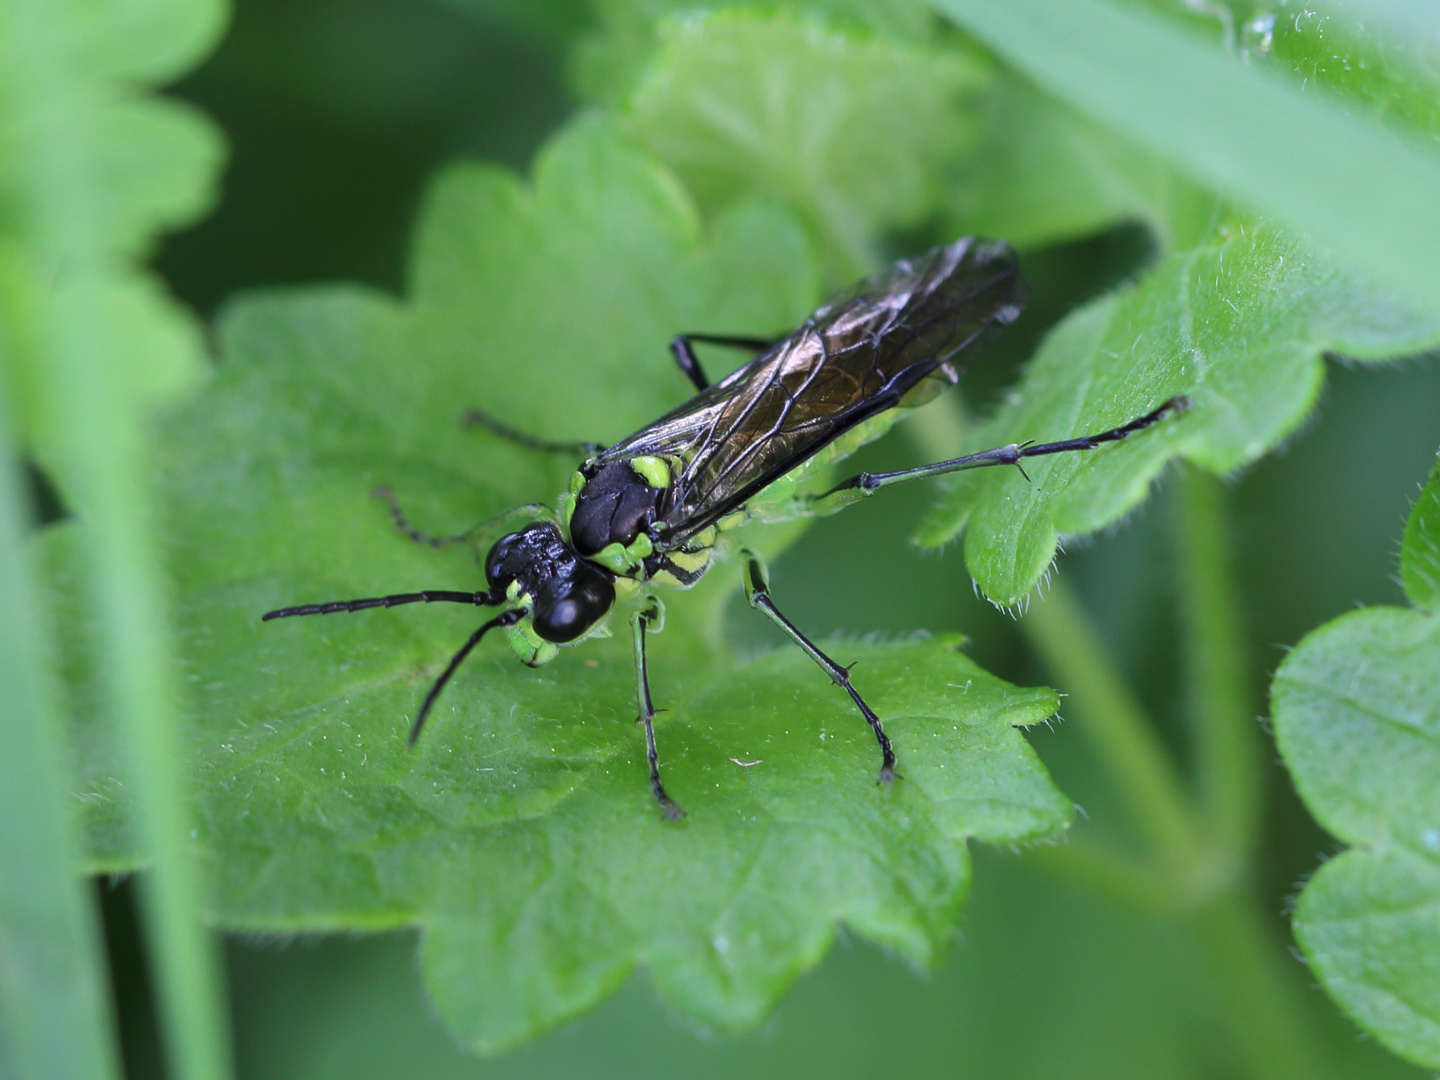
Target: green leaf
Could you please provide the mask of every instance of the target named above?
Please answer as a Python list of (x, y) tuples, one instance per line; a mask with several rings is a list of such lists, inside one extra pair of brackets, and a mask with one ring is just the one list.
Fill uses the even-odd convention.
[[(595, 19), (589, 33), (578, 40), (571, 58), (571, 77), (583, 96), (590, 100), (617, 103), (631, 90), (662, 40), (661, 24), (671, 17), (692, 18), (702, 13), (747, 10), (759, 12), (773, 11), (776, 7), (729, 3), (698, 3), (693, 0), (592, 0)], [(784, 5), (791, 10), (811, 13), (834, 25), (872, 31), (894, 38), (922, 42), (934, 37), (939, 20), (922, 0), (811, 0), (805, 3)]]
[[(79, 562), (83, 608), (100, 626), (103, 689), (94, 695), (119, 731), (112, 745), (135, 794), (135, 815), (153, 862), (145, 885), (145, 928), (170, 1073), (186, 1080), (217, 1080), (229, 1074), (228, 1030), (212, 940), (200, 921), (186, 797), (173, 741), (177, 711), (150, 510), (144, 426), (154, 405), (193, 384), (203, 369), (200, 329), (141, 265), (160, 230), (190, 221), (209, 204), (223, 146), (216, 130), (193, 110), (155, 98), (152, 84), (172, 80), (194, 64), (219, 34), (228, 8), (221, 0), (137, 0), (98, 4), (82, 0), (5, 0), (0, 6), (0, 353), (6, 429), (59, 487), (65, 507), (88, 522)], [(46, 948), (50, 964), (72, 966), (77, 1009), (56, 1001), (54, 975), (29, 965), (29, 943), (6, 968), (12, 992), (48, 1015), (14, 1042), (26, 1073), (42, 1064), (33, 1047), (46, 1041), (70, 1049), (71, 1059), (51, 1058), (64, 1076), (113, 1071), (112, 1032), (99, 999), (103, 973), (80, 978), (85, 949)], [(6, 814), (6, 829), (46, 847), (52, 870), (75, 882), (74, 843), (59, 842), (38, 795), (33, 813)], [(35, 862), (8, 877), (28, 895), (6, 913), (20, 918), (51, 900), (24, 884), (40, 885), (40, 866)], [(51, 918), (78, 913), (76, 901), (55, 897)], [(25, 599), (6, 590), (7, 615), (17, 617)], [(4, 680), (13, 711), (24, 689)], [(32, 627), (30, 648), (48, 652)], [(45, 777), (42, 751), (36, 769), (32, 785)], [(17, 503), (0, 514), (24, 517)], [(25, 1025), (22, 1007), (9, 1020)], [(44, 725), (43, 712), (23, 722)]]
[(1152, 479), (1177, 455), (1222, 475), (1255, 460), (1295, 430), (1316, 402), (1323, 380), (1322, 356), (1331, 351), (1364, 360), (1419, 352), (1440, 342), (1440, 326), (1418, 318), (1397, 302), (1323, 264), (1276, 229), (1213, 203), (1213, 223), (1196, 245), (1164, 256), (1139, 281), (1072, 313), (1049, 334), (1008, 403), (965, 439), (971, 450), (1029, 439), (1048, 441), (1105, 431), (1146, 412), (1175, 394), (1190, 395), (1190, 410), (1124, 442), (1090, 452), (1038, 459), (1026, 465), (1033, 484), (999, 468), (963, 474), (921, 526), (918, 540), (938, 546), (966, 529), (966, 563), (985, 594), (1000, 603), (1018, 603), (1047, 570), (1062, 535), (1093, 532), (1118, 519), (1142, 500)]
[[(755, 1022), (790, 981), (825, 952), (840, 922), (920, 963), (935, 960), (948, 942), (969, 878), (968, 837), (1006, 844), (1051, 836), (1067, 826), (1071, 810), (1017, 730), (1054, 712), (1052, 691), (1016, 689), (980, 671), (947, 640), (833, 644), (893, 733), (904, 779), (880, 789), (875, 741), (848, 701), (798, 649), (736, 660), (721, 634), (721, 605), (736, 593), (737, 573), (723, 565), (691, 592), (667, 594), (668, 626), (649, 646), (666, 787), (690, 814), (679, 825), (663, 822), (648, 789), (624, 611), (615, 613), (615, 639), (589, 641), (538, 672), (519, 665), (499, 641), (486, 641), (447, 689), (417, 750), (405, 746), (410, 719), (432, 679), (480, 620), (451, 605), (261, 624), (259, 613), (285, 604), (431, 587), (473, 588), (484, 580), (467, 550), (432, 551), (397, 534), (371, 488), (387, 483), (421, 527), (452, 533), (524, 501), (554, 499), (574, 463), (525, 451), (457, 423), (465, 406), (482, 405), (520, 427), (551, 438), (614, 439), (687, 397), (686, 383), (664, 352), (670, 335), (689, 328), (756, 334), (795, 324), (817, 300), (816, 271), (801, 229), (782, 211), (744, 203), (705, 225), (671, 175), (592, 118), (569, 129), (542, 152), (529, 186), (497, 167), (461, 165), (442, 175), (424, 210), (409, 302), (343, 286), (255, 298), (232, 309), (221, 324), (222, 363), (203, 397), (166, 426), (161, 465), (181, 656), (195, 704), (187, 726), (210, 872), (211, 916), (222, 926), (275, 931), (422, 926), (424, 973), (439, 1010), (459, 1036), (483, 1050), (509, 1046), (593, 1004), (641, 964), (673, 1006), (706, 1025), (729, 1029)], [(96, 862), (111, 868), (135, 858), (101, 728), (89, 712), (88, 657), (67, 658)], [(64, 606), (66, 528), (47, 539), (70, 641), (82, 635), (83, 614)], [(773, 552), (794, 528), (757, 530), (745, 540)]]
[[(69, 85), (52, 69), (41, 87), (13, 79), (0, 89), (0, 110), (14, 114), (22, 132), (31, 122), (59, 135), (55, 101), (64, 100), (85, 127), (85, 158), (100, 196), (84, 213), (94, 225), (88, 241), (108, 264), (103, 278), (89, 286), (56, 271), (58, 256), (25, 236), (38, 223), (19, 220), (0, 232), (0, 342), (19, 435), (61, 486), (73, 506), (79, 498), (47, 378), (42, 329), (46, 306), (105, 305), (104, 324), (120, 339), (113, 342), (114, 362), (125, 366), (119, 382), (135, 411), (175, 397), (195, 384), (201, 371), (201, 338), (190, 317), (166, 297), (157, 278), (122, 260), (147, 255), (159, 230), (191, 223), (209, 208), (224, 150), (216, 129), (198, 112), (177, 102), (133, 95), (128, 83), (176, 77), (206, 51), (223, 27), (226, 7), (215, 0), (149, 0), (54, 19), (54, 45), (74, 66), (75, 83)], [(0, 205), (22, 204), (28, 183), (59, 184), (58, 159), (12, 153), (0, 169)], [(10, 34), (14, 47), (34, 51), (17, 21)], [(92, 286), (97, 296), (77, 295)], [(56, 155), (75, 150), (55, 146)]]
[(1440, 73), (1434, 66), (1433, 45), (1421, 34), (1387, 33), (1383, 20), (1371, 20), (1363, 5), (1331, 0), (1306, 6), (1286, 19), (1260, 12), (1241, 28), (1239, 41), (1248, 59), (1281, 68), (1301, 80), (1302, 86), (1324, 86), (1401, 132), (1428, 138), (1440, 130)]
[(1434, 192), (1440, 184), (1440, 155), (1428, 144), (1393, 134), (1378, 123), (1351, 114), (1340, 95), (1309, 92), (1275, 73), (1253, 70), (1149, 16), (1103, 0), (1021, 0), (1003, 5), (963, 0), (931, 0), (937, 7), (983, 40), (1033, 80), (1091, 116), (1144, 143), (1201, 182), (1266, 215), (1329, 252), (1349, 270), (1364, 275), (1433, 314), (1440, 313), (1440, 230), (1433, 212)]
[(980, 95), (978, 111), (981, 134), (973, 151), (965, 156), (950, 187), (946, 229), (950, 235), (1001, 236), (1019, 249), (1033, 248), (1092, 235), (1125, 221), (1146, 224), (1164, 250), (1193, 240), (1194, 229), (1208, 227), (1212, 197), (1159, 156), (1052, 97), (1012, 69), (999, 64), (993, 78)]
[(1401, 580), (1407, 596), (1416, 607), (1433, 610), (1440, 608), (1440, 465), (1437, 465), (1409, 517), (1404, 535), (1401, 557)]
[(581, 32), (592, 19), (591, 4), (584, 0), (441, 0), (452, 7), (490, 19), (500, 19), (542, 40), (564, 41)]
[[(1089, 235), (1123, 221), (1140, 221), (1152, 230), (1163, 249), (1176, 245), (1177, 210), (1206, 197), (1204, 189), (1165, 159), (1158, 146), (1136, 141), (1045, 92), (1013, 68), (998, 64), (994, 79), (981, 95), (981, 138), (976, 151), (966, 156), (953, 189), (951, 233), (1002, 236), (1022, 249)], [(1161, 1), (1146, 5), (1172, 25), (1182, 27), (1242, 57), (1246, 65), (1283, 73), (1304, 90), (1322, 86), (1396, 128), (1427, 140), (1440, 130), (1440, 86), (1424, 41), (1413, 35), (1401, 41), (1377, 35), (1340, 5), (1316, 3), (1292, 13), (1256, 12), (1238, 4), (1209, 3), (1200, 8)]]
[(729, 12), (662, 22), (659, 52), (623, 107), (625, 130), (674, 169), (705, 208), (722, 207), (737, 199), (757, 197), (791, 208), (819, 240), (835, 284), (844, 284), (875, 267), (875, 239), (881, 231), (918, 226), (940, 206), (943, 177), (972, 139), (972, 124), (961, 103), (983, 80), (983, 69), (969, 53), (836, 29), (816, 19), (783, 13)]
[(0, 381), (0, 593), (6, 600), (0, 607), (0, 815), (8, 824), (0, 833), (0, 951), (6, 967), (0, 979), (0, 1075), (37, 1080), (107, 1080), (118, 1075), (118, 1050), (103, 1006), (104, 964), (96, 911), (79, 874), (79, 832), (68, 794), (71, 776), (51, 671), (49, 638), (41, 631), (31, 555), (24, 542), (32, 526), (8, 427), (8, 413)]
[[(1440, 977), (1433, 959), (1440, 954), (1440, 752), (1440, 613), (1377, 606), (1340, 617), (1308, 635), (1279, 668), (1271, 691), (1277, 741), (1306, 806), (1329, 831), (1352, 847), (1322, 866), (1300, 896), (1294, 919), (1296, 937), (1325, 987), (1358, 1022), (1398, 1054), (1430, 1067), (1440, 1066)], [(1440, 543), (1440, 471), (1438, 467), (1409, 519), (1402, 556), (1402, 573), (1408, 595), (1419, 605), (1434, 606), (1436, 551)]]

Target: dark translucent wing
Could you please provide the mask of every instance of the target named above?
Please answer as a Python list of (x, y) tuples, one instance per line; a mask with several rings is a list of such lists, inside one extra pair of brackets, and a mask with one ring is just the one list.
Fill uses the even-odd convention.
[(690, 401), (605, 452), (602, 461), (647, 454), (676, 455), (688, 462), (665, 499), (663, 517), (669, 541), (679, 542), (729, 513), (860, 423), (896, 405), (929, 376), (953, 383), (960, 376), (953, 359), (992, 326), (1013, 323), (1025, 301), (1014, 253), (1005, 243), (965, 238), (914, 259), (902, 261), (817, 310), (793, 335)]

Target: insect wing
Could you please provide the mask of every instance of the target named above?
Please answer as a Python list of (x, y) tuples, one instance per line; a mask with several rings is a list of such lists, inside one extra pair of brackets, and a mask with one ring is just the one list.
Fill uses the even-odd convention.
[(666, 501), (667, 541), (679, 542), (725, 516), (858, 424), (896, 405), (929, 376), (954, 383), (960, 375), (952, 360), (992, 327), (1013, 323), (1024, 305), (1024, 287), (1013, 250), (1004, 243), (965, 238), (912, 260), (903, 260), (818, 309), (793, 335), (679, 408), (605, 452), (604, 459), (671, 453), (687, 463)]

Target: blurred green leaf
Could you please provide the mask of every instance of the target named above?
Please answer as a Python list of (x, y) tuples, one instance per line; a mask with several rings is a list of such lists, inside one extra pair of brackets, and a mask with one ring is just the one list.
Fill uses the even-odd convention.
[(35, 596), (33, 556), (25, 541), (33, 528), (9, 430), (9, 418), (0, 384), (0, 593), (5, 599), (0, 608), (0, 813), (7, 825), (0, 833), (0, 1002), (0, 1075), (18, 1080), (108, 1080), (119, 1075), (119, 1055), (104, 992), (105, 968), (93, 899), (80, 875), (79, 832), (68, 793), (71, 770), (56, 700), (48, 634), (43, 633)]
[(1416, 607), (1434, 610), (1440, 607), (1440, 467), (1438, 465), (1411, 512), (1405, 531), (1401, 555), (1401, 579), (1407, 596)]
[[(459, 427), (460, 411), (475, 403), (546, 437), (615, 439), (687, 396), (686, 382), (664, 354), (669, 335), (690, 327), (760, 334), (798, 321), (817, 300), (816, 273), (801, 229), (782, 211), (741, 203), (706, 228), (673, 177), (592, 118), (566, 131), (542, 153), (529, 187), (498, 167), (458, 166), (442, 176), (427, 202), (408, 303), (346, 287), (251, 299), (223, 321), (223, 362), (207, 393), (166, 427), (161, 465), (182, 660), (196, 704), (188, 725), (215, 919), (225, 926), (278, 931), (421, 925), (426, 980), (449, 1026), (480, 1049), (507, 1047), (591, 1005), (642, 964), (674, 1007), (708, 1025), (730, 1029), (755, 1022), (796, 975), (824, 955), (839, 922), (919, 963), (942, 954), (968, 883), (967, 838), (1009, 843), (1052, 836), (1069, 824), (1070, 809), (1016, 729), (1054, 711), (1053, 692), (1017, 689), (982, 672), (948, 641), (835, 644), (894, 735), (905, 779), (881, 790), (874, 738), (845, 699), (798, 650), (736, 661), (720, 635), (720, 608), (739, 576), (723, 566), (691, 592), (667, 595), (668, 627), (650, 646), (664, 778), (691, 816), (677, 826), (662, 821), (649, 792), (625, 628), (532, 672), (489, 641), (448, 688), (417, 751), (406, 748), (408, 722), (429, 682), (478, 621), (473, 611), (427, 609), (260, 624), (259, 613), (287, 603), (481, 582), (467, 551), (434, 552), (397, 535), (370, 489), (388, 483), (422, 526), (447, 533), (560, 490), (571, 466)], [(123, 774), (107, 757), (83, 653), (67, 658), (96, 863), (113, 868), (137, 857), (124, 827)], [(47, 542), (69, 641), (83, 636), (83, 618), (63, 597), (69, 527)], [(772, 551), (795, 529), (764, 529), (746, 539)]]
[[(1139, 221), (1151, 229), (1164, 249), (1175, 245), (1176, 209), (1203, 197), (1205, 192), (1159, 152), (1040, 90), (1035, 83), (1007, 65), (997, 65), (996, 76), (980, 96), (981, 139), (975, 151), (965, 157), (953, 187), (953, 232), (1002, 236), (1022, 248), (1088, 235), (1123, 221)], [(1401, 132), (1431, 140), (1440, 129), (1440, 82), (1430, 44), (1413, 35), (1402, 40), (1380, 34), (1334, 2), (1309, 4), (1294, 11), (1268, 11), (1243, 3), (1174, 4), (1168, 0), (1146, 0), (1145, 6), (1171, 24), (1203, 37), (1250, 66), (1282, 74), (1300, 88), (1324, 87), (1361, 111)]]
[(176, 396), (199, 378), (202, 347), (192, 319), (169, 299), (155, 278), (123, 260), (147, 255), (159, 230), (189, 223), (209, 209), (224, 149), (217, 131), (200, 113), (177, 102), (133, 94), (129, 83), (175, 77), (208, 48), (222, 29), (227, 8), (218, 0), (148, 0), (91, 10), (88, 5), (62, 4), (49, 14), (59, 28), (54, 46), (64, 52), (84, 81), (29, 88), (0, 85), (0, 110), (25, 112), (24, 95), (32, 89), (34, 113), (16, 116), (12, 147), (0, 169), (0, 205), (21, 205), (31, 163), (16, 154), (30, 124), (56, 126), (57, 109), (73, 106), (87, 127), (87, 152), (101, 199), (84, 214), (98, 229), (89, 240), (110, 264), (102, 281), (79, 283), (56, 262), (58, 255), (24, 239), (29, 224), (18, 220), (0, 236), (0, 344), (19, 435), (73, 501), (79, 497), (47, 383), (41, 329), (47, 304), (63, 308), (97, 302), (105, 305), (104, 323), (122, 337), (112, 343), (115, 361), (126, 367), (118, 381), (135, 409)]
[(1277, 8), (1239, 0), (1210, 0), (1204, 3), (1175, 4), (1167, 0), (1136, 0), (1151, 12), (1241, 60), (1246, 66), (1283, 73), (1302, 91), (1322, 87), (1398, 131), (1429, 136), (1440, 128), (1440, 72), (1435, 65), (1434, 11), (1419, 3), (1408, 13), (1405, 0), (1398, 4), (1384, 0), (1315, 0), (1293, 10), (1282, 4)]
[(1322, 358), (1328, 351), (1368, 360), (1417, 353), (1440, 342), (1440, 327), (1419, 318), (1401, 304), (1327, 266), (1277, 230), (1214, 202), (1212, 223), (1195, 246), (1166, 255), (1134, 284), (1074, 312), (1050, 333), (1007, 404), (965, 439), (971, 450), (1026, 439), (1046, 441), (1105, 431), (1157, 406), (1174, 394), (1188, 394), (1193, 408), (1121, 444), (1027, 463), (1029, 485), (1006, 469), (980, 470), (962, 475), (922, 525), (917, 539), (928, 545), (942, 544), (966, 528), (966, 561), (984, 593), (1002, 604), (1018, 603), (1049, 568), (1061, 535), (1093, 532), (1118, 519), (1144, 498), (1151, 480), (1177, 455), (1222, 475), (1255, 460), (1296, 429), (1315, 403), (1323, 381)]
[[(203, 368), (199, 328), (141, 265), (159, 231), (190, 221), (208, 206), (223, 148), (216, 129), (190, 108), (155, 98), (152, 85), (192, 67), (221, 31), (229, 7), (221, 0), (144, 0), (97, 4), (82, 0), (5, 0), (0, 6), (0, 347), (7, 408), (13, 408), (19, 443), (59, 490), (64, 507), (88, 523), (77, 561), (83, 607), (101, 626), (102, 688), (95, 696), (119, 733), (113, 742), (134, 791), (136, 830), (145, 836), (152, 872), (145, 877), (146, 934), (171, 1074), (183, 1080), (217, 1080), (229, 1075), (228, 1033), (221, 986), (207, 930), (200, 923), (187, 800), (174, 740), (176, 710), (159, 568), (152, 537), (144, 426), (154, 405), (193, 384)], [(109, 1030), (57, 1033), (75, 1046), (75, 1068), (89, 1043), (95, 1068), (104, 1069)], [(43, 843), (47, 832), (40, 798), (33, 817), (7, 815), (6, 828)], [(13, 987), (35, 1005), (53, 988), (32, 968), (33, 983)], [(94, 996), (105, 980), (94, 977), (80, 992), (90, 999), (91, 1022), (104, 1026)], [(61, 873), (79, 872), (65, 844), (55, 840), (49, 857), (71, 862)], [(46, 1017), (49, 1024), (83, 1020), (75, 1011)], [(26, 976), (23, 950), (13, 977)]]
[(564, 41), (579, 33), (592, 21), (591, 4), (588, 0), (438, 0), (451, 7), (492, 18), (498, 18), (543, 39)]
[(1085, 113), (1147, 145), (1201, 182), (1281, 224), (1355, 273), (1362, 274), (1434, 315), (1440, 312), (1440, 239), (1432, 207), (1440, 176), (1440, 156), (1429, 143), (1396, 135), (1371, 120), (1352, 114), (1339, 94), (1310, 92), (1276, 73), (1256, 71), (1146, 14), (1106, 0), (1019, 0), (1002, 6), (967, 0), (932, 0), (935, 6), (982, 39), (1026, 75)]
[[(1305, 804), (1328, 830), (1352, 847), (1322, 866), (1300, 895), (1294, 918), (1295, 935), (1325, 987), (1358, 1022), (1394, 1051), (1429, 1068), (1440, 1066), (1440, 977), (1433, 959), (1440, 953), (1440, 754), (1440, 613), (1374, 606), (1342, 617), (1309, 634), (1276, 672), (1272, 696), (1277, 741)], [(1435, 553), (1440, 544), (1440, 472), (1437, 468), (1411, 517), (1401, 558), (1407, 592), (1416, 604), (1433, 605)]]
[(673, 168), (705, 208), (724, 207), (738, 199), (763, 198), (795, 211), (819, 241), (833, 285), (841, 285), (875, 268), (877, 237), (886, 230), (918, 226), (939, 207), (944, 173), (972, 141), (972, 124), (962, 104), (984, 82), (984, 67), (968, 52), (837, 29), (814, 17), (785, 13), (725, 12), (663, 21), (658, 52), (622, 108), (624, 130)]
[(1198, 211), (1200, 229), (1208, 224), (1212, 197), (1159, 156), (1048, 95), (1013, 69), (999, 64), (992, 79), (978, 96), (979, 139), (971, 152), (965, 155), (948, 188), (947, 234), (1001, 236), (1021, 250), (1093, 235), (1123, 222), (1144, 223), (1164, 250), (1194, 239), (1187, 209)]
[(940, 21), (922, 0), (811, 0), (801, 3), (757, 5), (689, 0), (591, 0), (595, 24), (576, 42), (571, 61), (572, 78), (582, 95), (593, 101), (619, 102), (630, 91), (662, 41), (664, 23), (671, 18), (691, 19), (715, 12), (750, 11), (757, 14), (772, 13), (781, 7), (795, 13), (819, 17), (836, 26), (847, 26), (863, 31), (873, 31), (888, 37), (920, 42), (933, 38)]

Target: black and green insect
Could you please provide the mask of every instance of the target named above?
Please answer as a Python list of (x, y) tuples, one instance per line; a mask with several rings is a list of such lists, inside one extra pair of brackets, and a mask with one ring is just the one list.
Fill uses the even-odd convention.
[[(263, 619), (364, 610), (420, 602), (448, 602), (505, 609), (477, 629), (447, 664), (426, 695), (411, 731), (413, 744), (440, 692), (489, 630), (503, 627), (520, 659), (534, 667), (600, 630), (618, 599), (629, 600), (639, 713), (644, 728), (651, 790), (669, 820), (684, 816), (661, 784), (646, 663), (645, 634), (660, 626), (664, 609), (646, 585), (692, 586), (730, 546), (728, 532), (745, 521), (829, 512), (902, 481), (997, 465), (1021, 466), (1023, 459), (1097, 447), (1145, 429), (1188, 403), (1178, 396), (1121, 426), (1093, 435), (1046, 443), (1016, 443), (929, 465), (882, 474), (860, 473), (820, 493), (808, 494), (796, 486), (821, 465), (844, 457), (889, 428), (902, 408), (924, 403), (960, 379), (960, 355), (1020, 315), (1026, 295), (1013, 250), (1002, 242), (965, 238), (896, 264), (815, 311), (797, 330), (780, 341), (698, 334), (678, 335), (670, 346), (677, 363), (698, 389), (696, 396), (613, 446), (557, 444), (531, 438), (478, 411), (468, 418), (536, 451), (572, 451), (586, 455), (554, 512), (538, 507), (530, 524), (495, 541), (484, 562), (487, 589), (477, 592), (438, 590), (296, 606), (268, 612)], [(766, 572), (757, 555), (739, 550), (748, 602), (779, 626), (850, 698), (877, 738), (882, 760), (879, 783), (894, 781), (896, 757), (881, 721), (853, 684), (848, 669), (834, 661), (786, 618), (771, 598)], [(693, 350), (695, 341), (757, 351), (753, 360), (711, 385)], [(411, 526), (392, 500), (397, 525), (417, 539), (428, 539)]]

